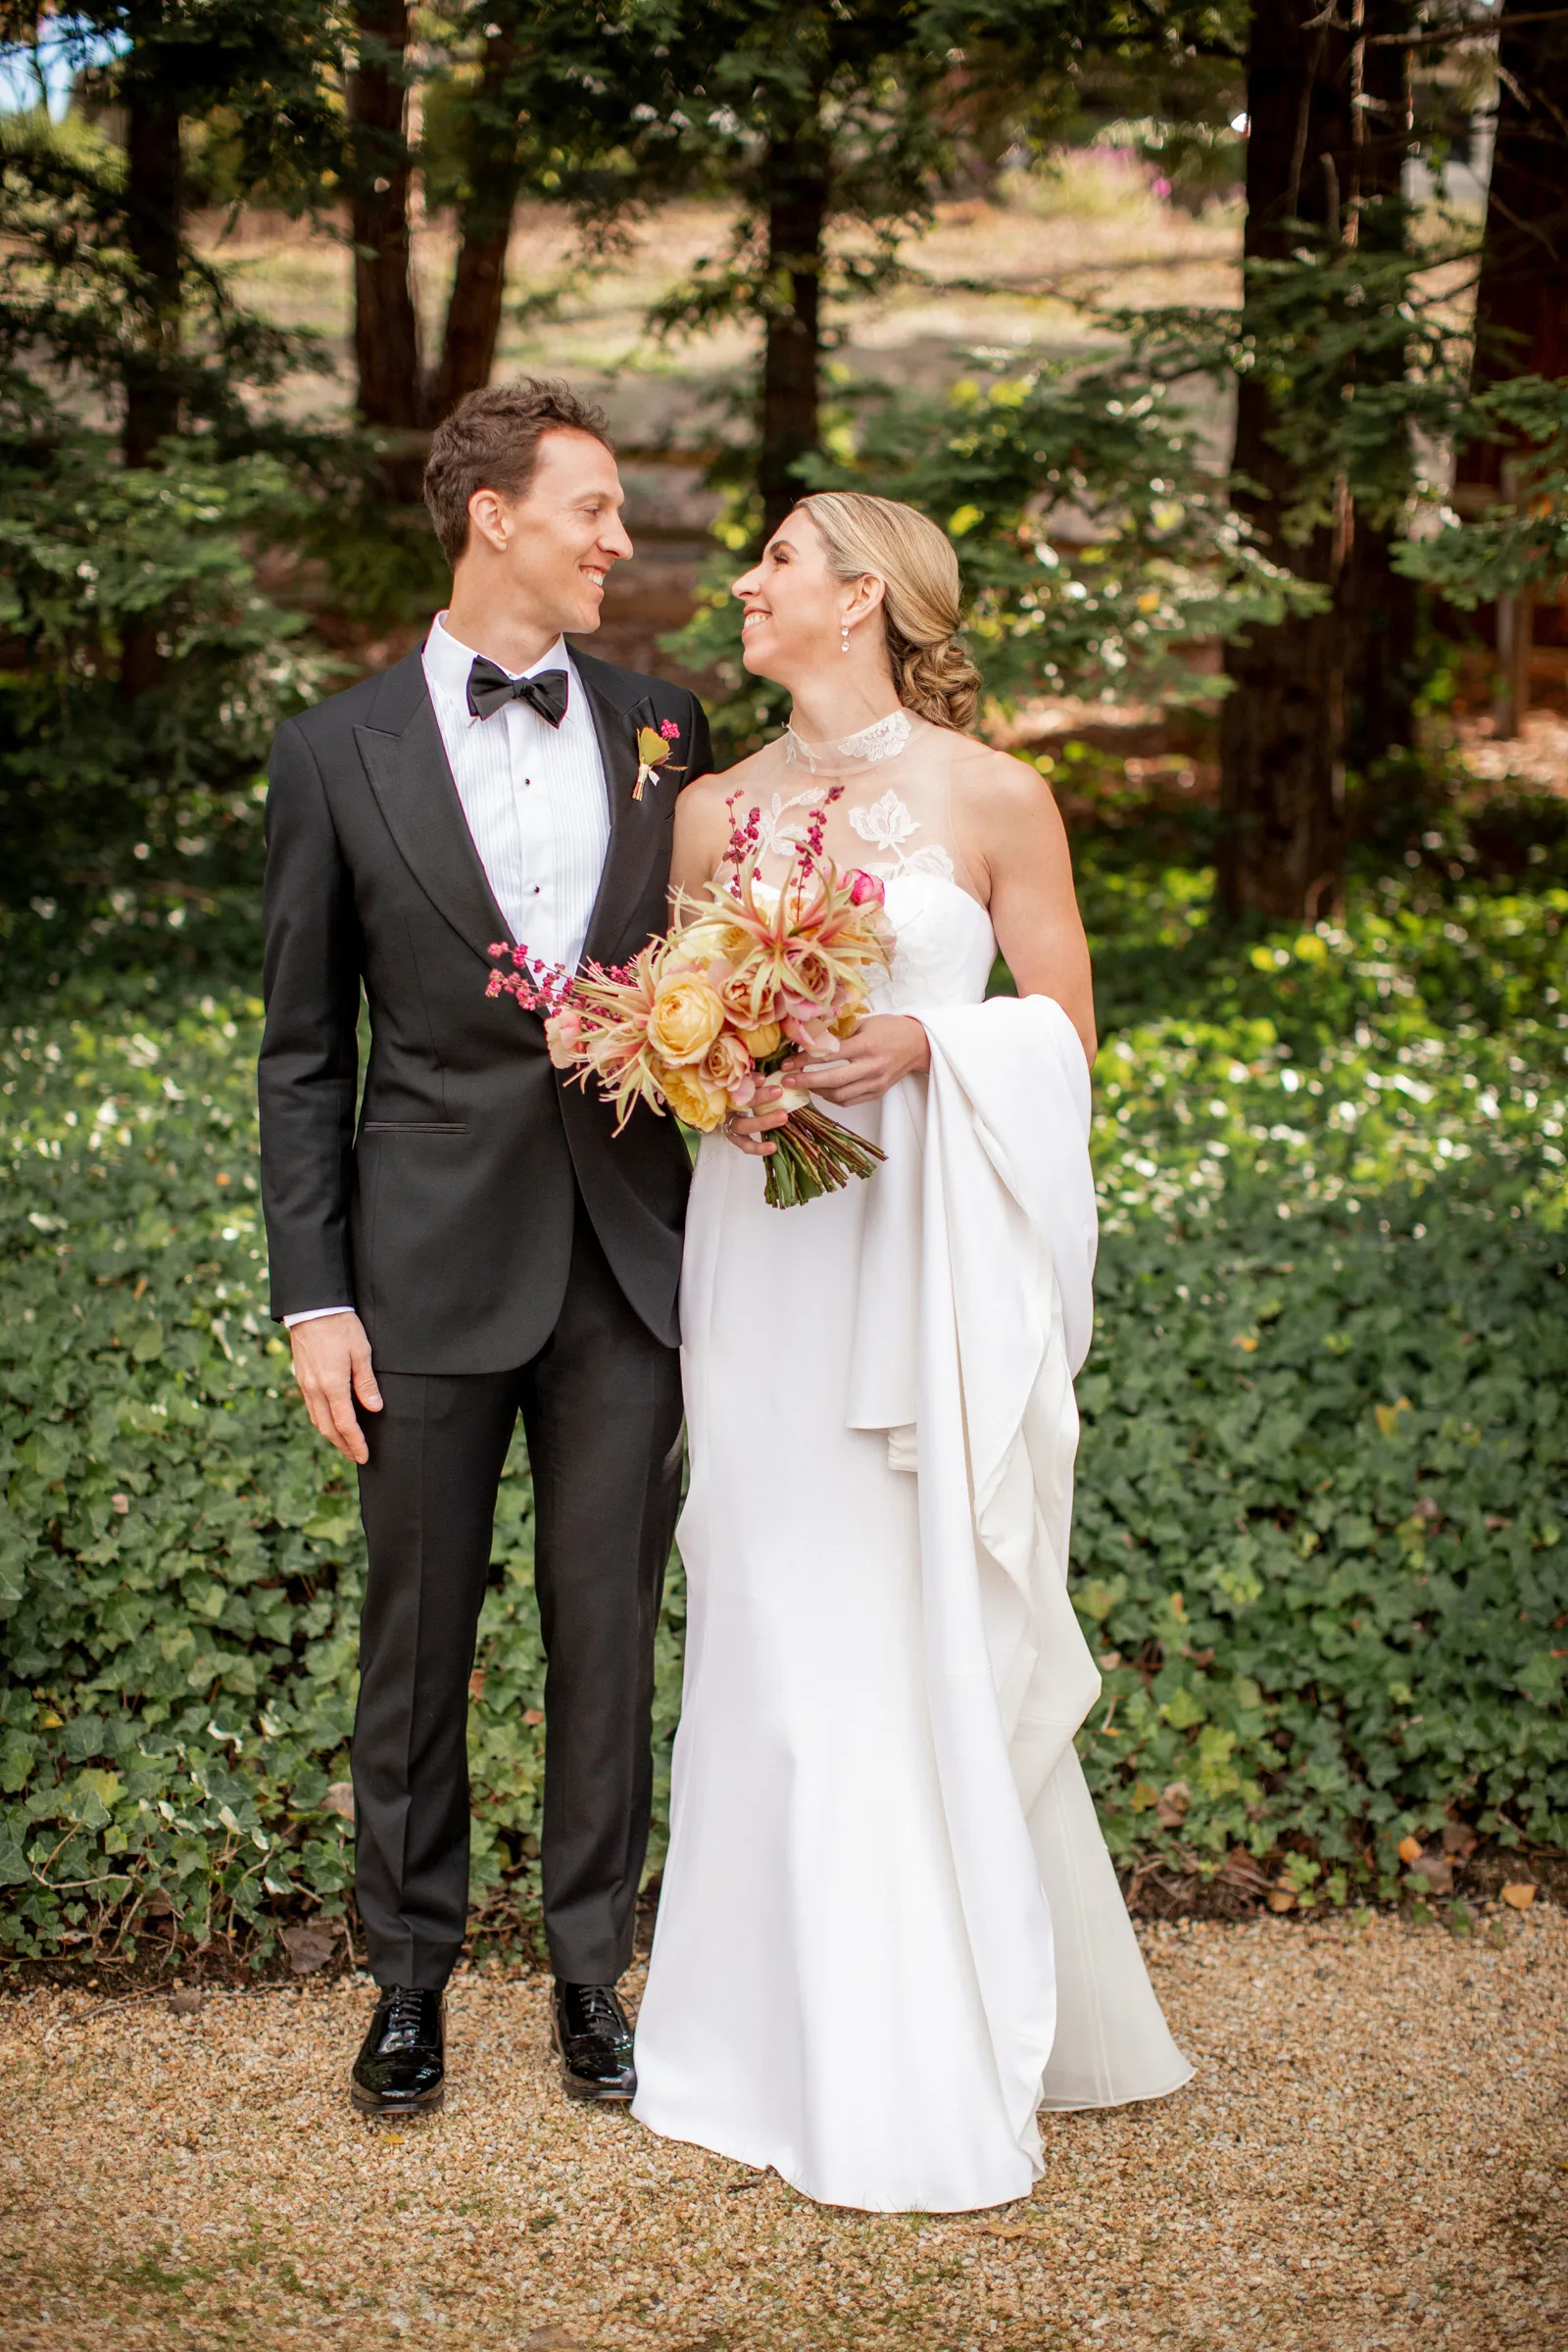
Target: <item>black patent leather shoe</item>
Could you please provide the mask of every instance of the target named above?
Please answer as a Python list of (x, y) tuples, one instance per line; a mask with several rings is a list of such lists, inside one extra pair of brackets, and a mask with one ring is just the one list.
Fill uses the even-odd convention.
[(637, 2086), (631, 2030), (613, 1986), (572, 1984), (557, 1979), (554, 1988), (553, 2019), (555, 2047), (562, 2060), (563, 2082), (568, 2096), (589, 2101), (625, 2102), (634, 2098)]
[(381, 1989), (372, 2020), (352, 2072), (351, 2098), (361, 2113), (384, 2116), (402, 2113), (430, 2112), (440, 2107), (444, 2097), (444, 2039), (443, 1995), (437, 1991), (396, 1986)]

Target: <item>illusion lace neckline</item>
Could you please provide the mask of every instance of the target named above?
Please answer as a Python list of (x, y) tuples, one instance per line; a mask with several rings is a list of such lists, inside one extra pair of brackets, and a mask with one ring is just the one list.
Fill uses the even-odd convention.
[(873, 765), (894, 758), (904, 751), (915, 729), (907, 710), (901, 708), (845, 739), (829, 743), (809, 744), (791, 726), (786, 727), (783, 740), (788, 762), (813, 773), (850, 764)]

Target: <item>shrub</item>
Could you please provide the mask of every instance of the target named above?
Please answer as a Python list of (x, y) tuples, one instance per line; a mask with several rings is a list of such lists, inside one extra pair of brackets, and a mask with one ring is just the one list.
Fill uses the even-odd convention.
[[(1225, 963), (1195, 926), (1196, 879), (1100, 876), (1085, 894), (1122, 942), (1106, 959), (1118, 1027), (1100, 1063), (1097, 1160), (1104, 1223), (1097, 1344), (1084, 1376), (1074, 1591), (1107, 1679), (1081, 1743), (1114, 1853), (1127, 1870), (1271, 1881), (1301, 1901), (1398, 1887), (1397, 1838), (1459, 1813), (1498, 1839), (1568, 1843), (1567, 1592), (1560, 1532), (1568, 1488), (1563, 893), (1418, 910), (1392, 895), (1347, 927), (1262, 943)], [(0, 1463), (10, 1502), (0, 1545), (7, 1677), (0, 1697), (0, 1937), (18, 1953), (137, 1932), (166, 1901), (190, 1935), (270, 1934), (287, 1914), (344, 1911), (351, 1856), (343, 1812), (362, 1551), (350, 1481), (302, 1421), (281, 1341), (266, 1322), (252, 1127), (257, 1004), (239, 994), (198, 1000), (132, 974), (93, 1011), (82, 998), (9, 1035), (0, 1099)], [(543, 1666), (531, 1603), (529, 1486), (516, 1456), (505, 1481), (472, 1707), (475, 1923), (501, 1931), (535, 1909)], [(660, 1637), (658, 1706), (665, 1749), (677, 1703), (683, 1595), (674, 1578)]]

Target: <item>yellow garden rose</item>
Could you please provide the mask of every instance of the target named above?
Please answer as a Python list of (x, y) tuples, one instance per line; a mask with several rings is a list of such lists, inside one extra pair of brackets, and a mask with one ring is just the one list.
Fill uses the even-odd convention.
[(705, 979), (695, 974), (669, 981), (658, 991), (648, 1023), (649, 1044), (662, 1061), (676, 1066), (701, 1061), (724, 1025), (724, 1011), (717, 996)]
[(715, 1084), (701, 1071), (688, 1066), (673, 1066), (662, 1073), (660, 1083), (670, 1109), (688, 1125), (703, 1133), (712, 1132), (722, 1124), (729, 1106), (727, 1095), (722, 1087)]
[(779, 1049), (783, 1041), (782, 1030), (776, 1022), (766, 1022), (755, 1028), (740, 1031), (741, 1040), (754, 1061), (760, 1062), (770, 1058)]
[(754, 944), (748, 933), (733, 924), (714, 918), (705, 918), (694, 923), (677, 935), (676, 946), (681, 957), (702, 965), (716, 960), (733, 961), (747, 953)]

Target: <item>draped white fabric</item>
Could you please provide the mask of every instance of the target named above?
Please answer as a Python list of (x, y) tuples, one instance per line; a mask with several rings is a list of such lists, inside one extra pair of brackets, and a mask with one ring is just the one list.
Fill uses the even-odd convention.
[(682, 1322), (693, 1480), (679, 1537), (690, 1588), (685, 1707), (675, 1754), (671, 1838), (649, 1983), (638, 2024), (639, 2118), (656, 2130), (777, 2171), (809, 2196), (867, 2209), (958, 2210), (1025, 2195), (1042, 2166), (1037, 2107), (1115, 2103), (1173, 2091), (1190, 2075), (1155, 2003), (1071, 1743), (1101, 1686), (1065, 1589), (1076, 1418), (1070, 1382), (1089, 1343), (1095, 1218), (1087, 1152), (1088, 1076), (1072, 1026), (1049, 1000), (981, 1002), (995, 947), (985, 910), (951, 879), (907, 869), (888, 883), (899, 953), (880, 1009), (916, 1011), (931, 1037), (931, 1074), (848, 1116), (889, 1153), (874, 1179), (800, 1209), (767, 1210), (760, 1167), (713, 1137), (701, 1152), (688, 1230)]

